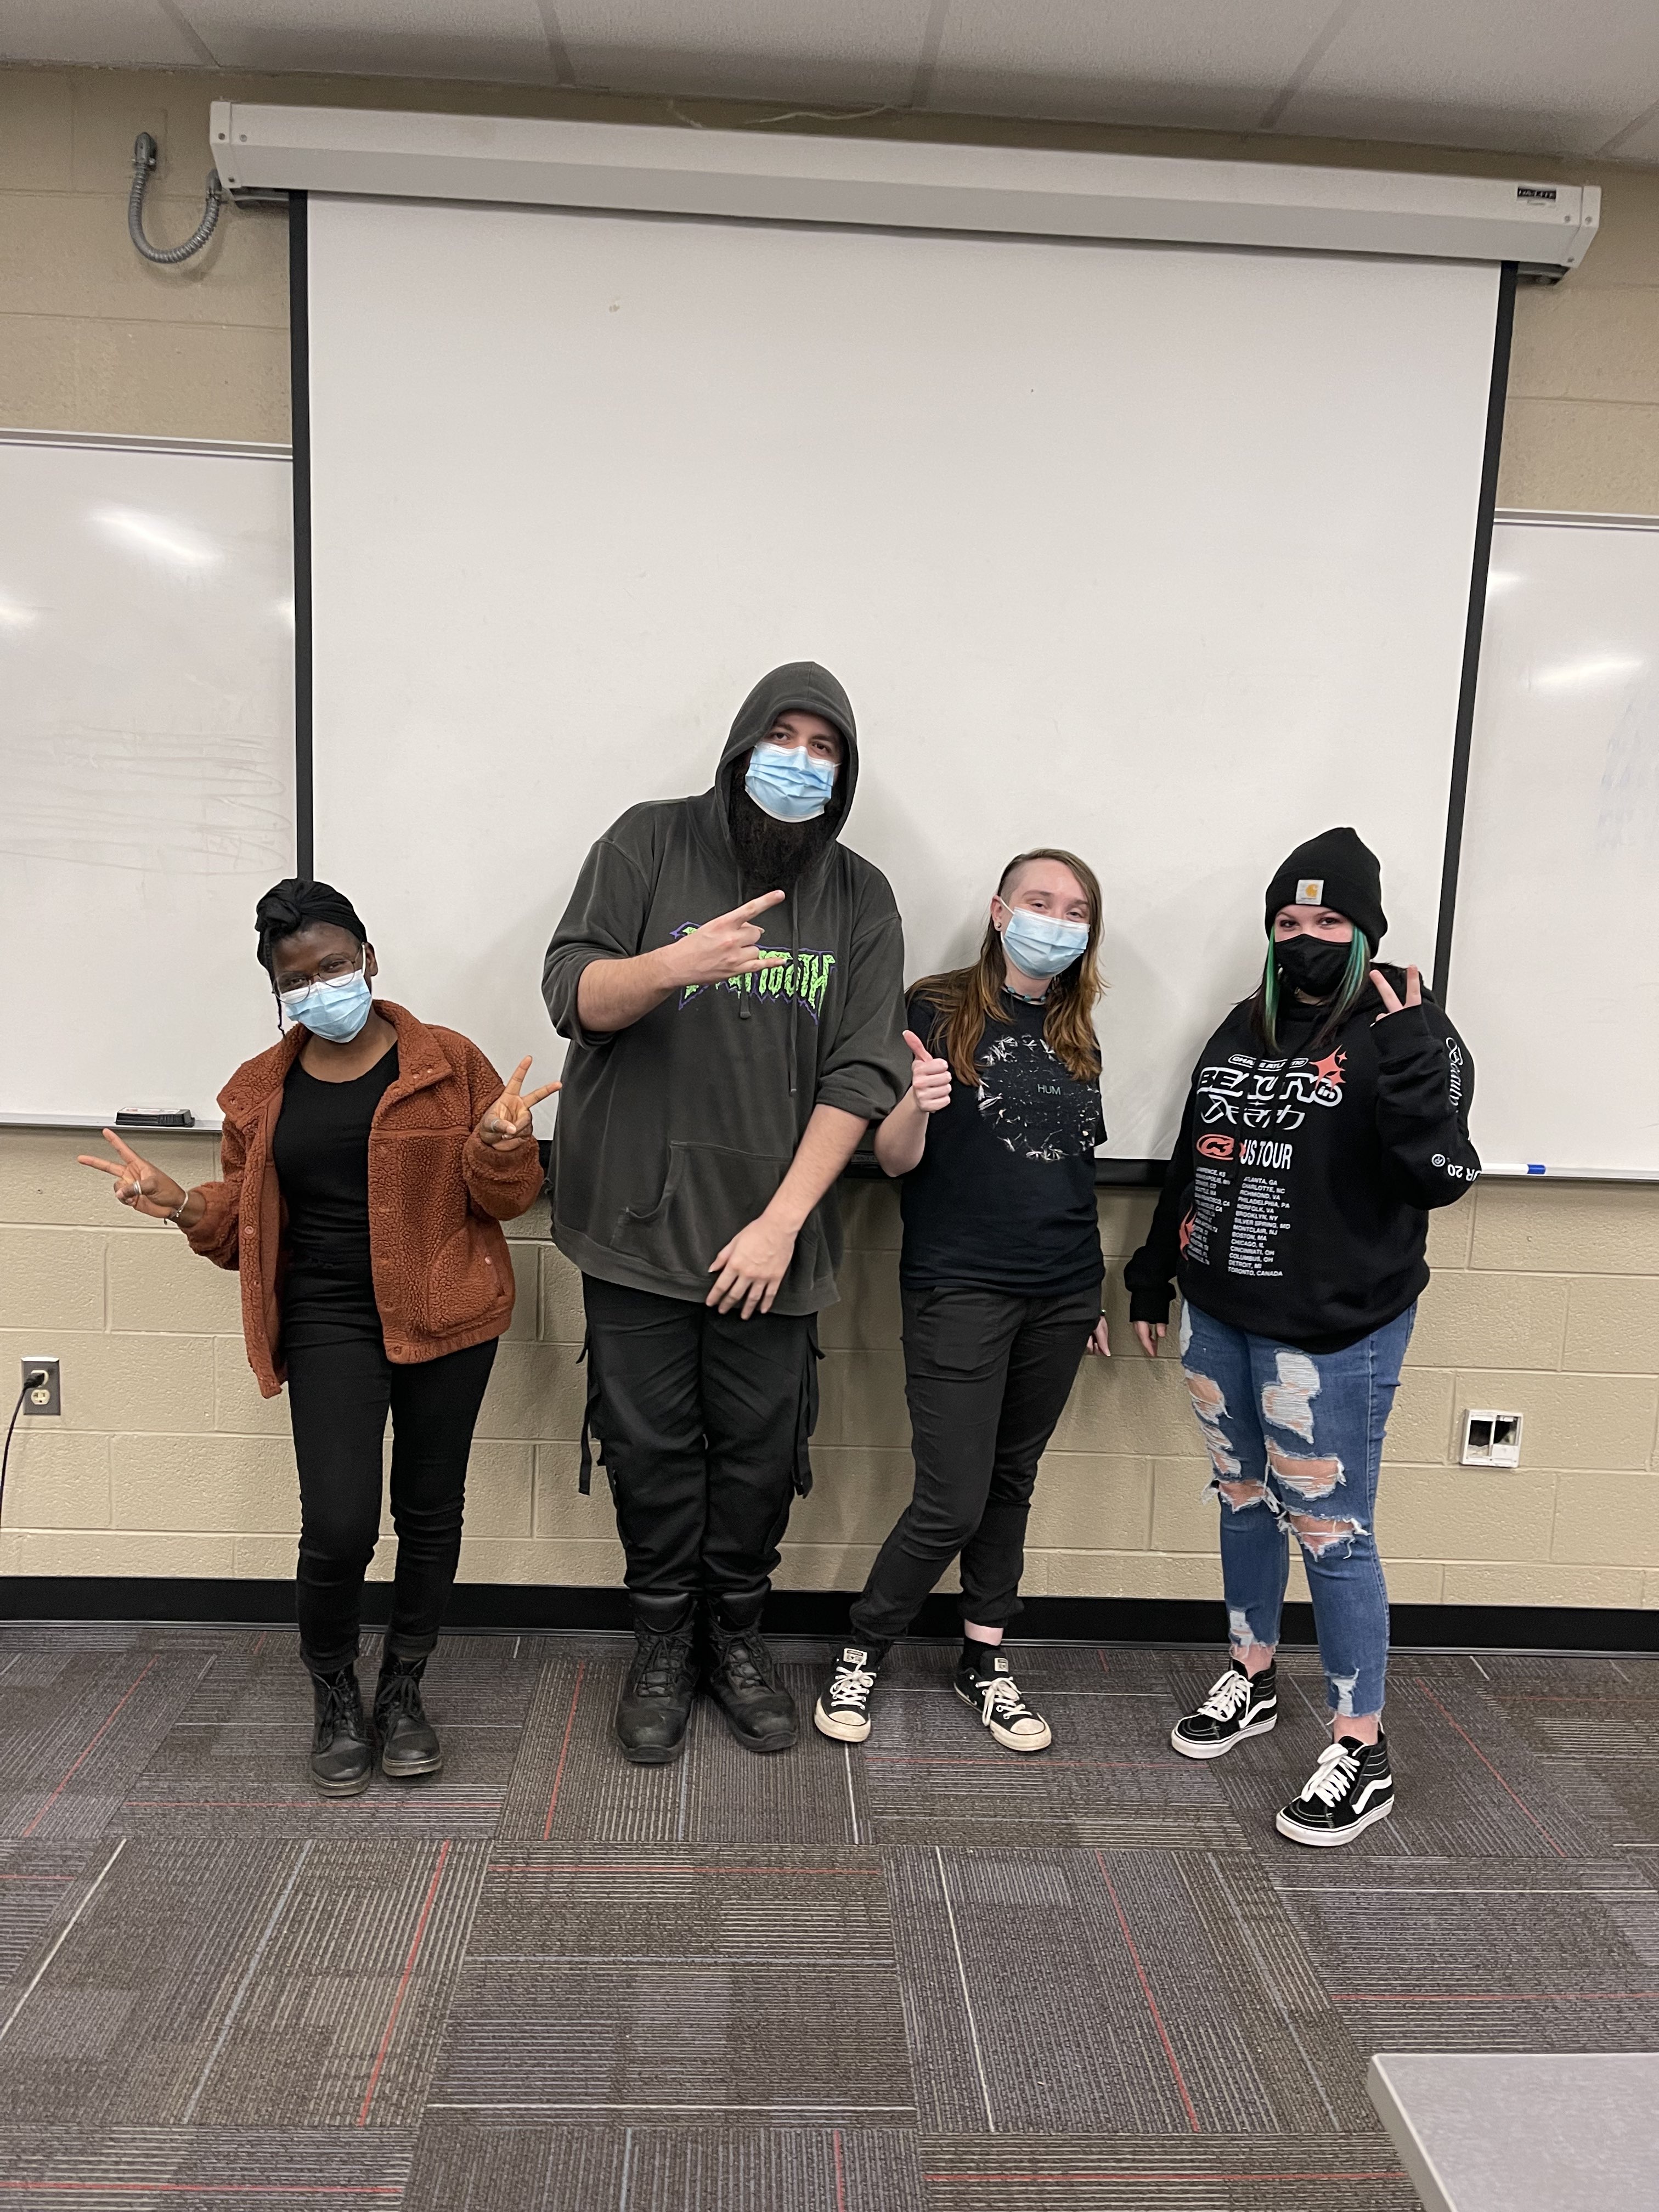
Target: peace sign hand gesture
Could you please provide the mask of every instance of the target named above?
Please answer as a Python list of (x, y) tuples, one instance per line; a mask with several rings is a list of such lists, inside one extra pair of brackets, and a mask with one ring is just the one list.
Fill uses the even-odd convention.
[(1402, 1002), (1379, 968), (1372, 968), (1370, 971), (1370, 979), (1382, 1001), (1383, 1011), (1373, 1018), (1377, 1023), (1399, 1012), (1420, 1006), (1422, 1002), (1420, 971), (1413, 964), (1406, 971), (1406, 996)]
[(532, 1134), (532, 1109), (562, 1088), (557, 1080), (536, 1090), (526, 1097), (521, 1095), (521, 1085), (532, 1065), (532, 1056), (526, 1056), (518, 1065), (499, 1099), (487, 1111), (476, 1131), (481, 1141), (491, 1148), (501, 1148), (519, 1142)]
[(120, 1158), (116, 1162), (89, 1155), (76, 1156), (78, 1164), (100, 1170), (115, 1179), (114, 1194), (118, 1201), (152, 1218), (172, 1219), (179, 1213), (188, 1198), (184, 1187), (130, 1149), (112, 1129), (106, 1127), (101, 1133)]

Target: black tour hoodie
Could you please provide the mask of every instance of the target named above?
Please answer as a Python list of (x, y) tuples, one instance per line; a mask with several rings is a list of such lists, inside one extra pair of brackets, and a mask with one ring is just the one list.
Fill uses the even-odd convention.
[[(1200, 1055), (1149, 1238), (1124, 1268), (1133, 1320), (1166, 1321), (1176, 1278), (1184, 1298), (1218, 1321), (1315, 1352), (1339, 1351), (1397, 1317), (1420, 1295), (1430, 1277), (1425, 1257), (1428, 1210), (1456, 1201), (1474, 1184), (1480, 1166), (1467, 1128), (1474, 1071), (1466, 1047), (1440, 1008), (1429, 1001), (1376, 1021), (1382, 1001), (1370, 984), (1331, 1042), (1311, 1048), (1328, 1009), (1290, 1001), (1280, 1008), (1279, 1051), (1270, 1052), (1254, 1032), (1248, 1000), (1232, 1010)], [(1405, 975), (1387, 965), (1382, 971), (1403, 1000)]]
[[(568, 1041), (550, 1176), (555, 1242), (581, 1270), (619, 1285), (689, 1300), (706, 1297), (714, 1255), (772, 1200), (817, 1103), (878, 1121), (898, 1102), (909, 1081), (909, 1054), (902, 1040), (903, 950), (900, 917), (884, 876), (839, 842), (857, 785), (860, 752), (852, 708), (839, 682), (816, 663), (778, 667), (755, 686), (732, 726), (711, 788), (698, 797), (633, 806), (592, 848), (546, 955), (542, 990), (555, 1026)], [(593, 958), (630, 957), (662, 946), (769, 887), (744, 884), (728, 826), (728, 796), (756, 742), (790, 708), (819, 714), (841, 731), (845, 749), (832, 799), (836, 838), (782, 902), (760, 917), (764, 950), (790, 950), (788, 963), (674, 994), (625, 1030), (590, 1037), (576, 1013), (579, 977)], [(773, 1310), (786, 1314), (813, 1313), (836, 1302), (841, 1230), (833, 1188), (804, 1225)]]

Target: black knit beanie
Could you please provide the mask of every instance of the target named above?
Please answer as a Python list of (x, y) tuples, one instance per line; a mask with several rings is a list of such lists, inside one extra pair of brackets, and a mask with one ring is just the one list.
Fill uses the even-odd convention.
[(1279, 908), (1297, 904), (1328, 907), (1343, 915), (1364, 933), (1375, 955), (1388, 926), (1382, 902), (1380, 863), (1352, 827), (1332, 828), (1298, 846), (1284, 860), (1266, 890), (1266, 927), (1270, 936)]

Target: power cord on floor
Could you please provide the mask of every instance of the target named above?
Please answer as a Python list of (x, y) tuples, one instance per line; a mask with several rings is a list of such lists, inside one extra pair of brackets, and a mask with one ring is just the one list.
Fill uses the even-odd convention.
[(3, 1520), (5, 1480), (13, 1435), (26, 1398), (30, 1390), (45, 1386), (50, 1379), (46, 1369), (37, 1369), (26, 1374), (6, 1431), (3, 1448), (0, 1449), (0, 1520)]

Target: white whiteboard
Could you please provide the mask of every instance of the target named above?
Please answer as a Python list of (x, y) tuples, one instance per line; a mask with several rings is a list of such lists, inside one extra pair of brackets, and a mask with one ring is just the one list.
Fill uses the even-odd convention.
[(1659, 977), (1650, 950), (1659, 939), (1659, 520), (1500, 516), (1494, 532), (1449, 988), (1449, 1010), (1470, 1043), (1477, 1071), (1472, 1132), (1487, 1170), (1659, 1176)]
[(273, 1006), (253, 958), (252, 910), (258, 894), (294, 867), (293, 597), (290, 463), (273, 452), (114, 440), (77, 441), (0, 435), (0, 750), (6, 792), (0, 814), (0, 1115), (98, 1123), (125, 1109), (191, 1111), (216, 1121), (216, 1094), (240, 1061), (275, 1038)]
[(389, 989), (475, 1036), (497, 1061), (560, 1056), (538, 994), (541, 957), (588, 843), (631, 802), (704, 789), (736, 705), (769, 665), (811, 657), (843, 678), (860, 720), (864, 767), (847, 841), (888, 872), (906, 921), (908, 973), (969, 957), (1002, 863), (1024, 845), (1073, 846), (1106, 885), (1105, 1106), (1113, 1154), (1139, 1159), (1168, 1152), (1193, 1052), (1261, 967), (1263, 887), (1294, 842), (1349, 821), (1382, 853), (1396, 957), (1431, 962), (1496, 313), (1498, 271), (1464, 264), (737, 224), (313, 197), (309, 221), (318, 872), (349, 890), (374, 933)]

